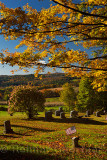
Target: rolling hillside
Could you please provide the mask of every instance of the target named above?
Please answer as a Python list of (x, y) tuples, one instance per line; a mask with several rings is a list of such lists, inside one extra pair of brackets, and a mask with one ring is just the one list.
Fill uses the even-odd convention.
[[(1, 88), (12, 86), (24, 85), (31, 84), (34, 86), (37, 86), (41, 88), (52, 88), (61, 87), (64, 83), (68, 82), (73, 83), (74, 86), (78, 86), (79, 80), (80, 79), (76, 79), (69, 76), (67, 76), (63, 73), (54, 73), (52, 74), (43, 74), (38, 76), (38, 78), (33, 75), (34, 74), (22, 75), (14, 75), (10, 76), (6, 75), (0, 75), (0, 88), (3, 87)], [(42, 79), (39, 78), (42, 76)]]

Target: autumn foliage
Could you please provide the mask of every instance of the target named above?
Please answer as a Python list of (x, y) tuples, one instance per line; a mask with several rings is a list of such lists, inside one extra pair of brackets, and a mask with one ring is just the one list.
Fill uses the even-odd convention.
[[(66, 72), (74, 76), (80, 77), (85, 75), (93, 78), (93, 87), (99, 91), (106, 90), (107, 66), (107, 54), (106, 56), (107, 50), (107, 7), (106, 0), (87, 0), (83, 1), (65, 0), (51, 0), (56, 4), (47, 9), (43, 9), (39, 12), (31, 7), (27, 3), (23, 8), (23, 9), (19, 7), (14, 9), (7, 8), (3, 3), (0, 3), (0, 34), (3, 35), (6, 40), (15, 40), (19, 38), (21, 39), (19, 43), (16, 47), (16, 49), (22, 46), (28, 47), (22, 53), (17, 51), (15, 53), (11, 53), (7, 50), (3, 50), (3, 51), (0, 55), (1, 62), (10, 64), (11, 66), (18, 65), (20, 69), (24, 69), (26, 67), (37, 67), (35, 75), (42, 71), (43, 71), (44, 67), (48, 67), (61, 68)], [(88, 49), (93, 47), (93, 54), (88, 53), (84, 50), (73, 50), (71, 44), (73, 43)]]
[(45, 97), (46, 98), (59, 97), (60, 95), (60, 91), (56, 89), (55, 90), (49, 89), (43, 89), (39, 91), (42, 92)]
[(62, 87), (63, 89), (60, 94), (60, 100), (62, 100), (69, 110), (70, 111), (74, 109), (75, 107), (76, 97), (76, 93), (74, 89), (70, 83), (65, 83)]
[(22, 111), (20, 112), (25, 112), (30, 120), (32, 118), (37, 114), (37, 111), (43, 111), (44, 109), (44, 105), (45, 99), (43, 95), (40, 91), (36, 90), (36, 88), (35, 87), (27, 86), (17, 86), (19, 87), (15, 87), (12, 92), (10, 97), (9, 102), (8, 112), (9, 114), (13, 114), (15, 112)]

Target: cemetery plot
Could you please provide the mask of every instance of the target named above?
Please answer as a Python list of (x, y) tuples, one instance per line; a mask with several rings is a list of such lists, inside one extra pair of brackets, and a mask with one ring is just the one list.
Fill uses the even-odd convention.
[[(59, 116), (55, 116), (55, 114), (50, 111), (45, 112), (47, 113), (42, 113), (40, 112), (37, 118), (37, 119), (28, 120), (26, 114), (18, 113), (12, 116), (5, 114), (6, 115), (0, 117), (0, 150), (4, 150), (4, 145), (7, 150), (18, 150), (22, 153), (23, 151), (23, 154), (27, 155), (28, 153), (32, 155), (38, 155), (39, 158), (42, 154), (42, 159), (45, 159), (51, 157), (53, 157), (53, 159), (57, 158), (59, 160), (66, 160), (67, 157), (69, 160), (73, 159), (74, 156), (76, 160), (87, 159), (96, 159), (100, 160), (105, 158), (106, 156), (106, 146), (107, 128), (106, 126), (107, 122), (105, 118), (105, 115), (101, 115), (101, 117), (97, 117), (93, 114), (89, 117), (77, 118), (80, 116), (82, 116), (86, 113), (78, 113), (78, 115), (74, 118), (70, 118), (70, 114), (68, 113), (61, 112)], [(71, 135), (67, 135), (65, 131), (68, 128), (72, 126), (75, 126), (77, 131)], [(4, 125), (5, 123), (5, 129), (8, 125), (9, 127), (9, 131), (12, 129), (14, 132), (4, 134)], [(62, 115), (66, 117), (67, 118), (61, 118)]]

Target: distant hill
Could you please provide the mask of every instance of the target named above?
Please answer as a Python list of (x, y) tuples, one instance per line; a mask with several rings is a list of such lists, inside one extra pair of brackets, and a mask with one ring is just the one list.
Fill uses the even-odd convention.
[[(79, 82), (79, 79), (72, 78), (71, 76), (67, 76), (63, 73), (54, 73), (50, 74), (39, 74), (38, 78), (33, 75), (34, 74), (22, 75), (14, 75), (10, 76), (6, 75), (0, 75), (0, 87), (4, 88), (5, 87), (14, 86), (23, 85), (32, 84), (33, 86), (37, 86), (41, 88), (50, 88), (61, 87), (64, 83), (68, 82), (73, 83), (74, 86), (78, 86)], [(39, 78), (42, 76), (42, 79)]]

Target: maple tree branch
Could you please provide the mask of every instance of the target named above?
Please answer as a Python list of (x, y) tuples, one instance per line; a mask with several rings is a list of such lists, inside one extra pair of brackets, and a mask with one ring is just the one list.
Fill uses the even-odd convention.
[[(49, 45), (49, 43), (54, 45), (66, 43), (64, 44), (68, 43), (75, 42), (85, 41), (94, 40), (103, 40), (107, 41), (107, 37), (105, 38), (100, 38), (96, 37), (98, 38), (94, 37), (92, 38), (88, 38), (80, 39), (70, 40), (66, 41), (68, 40), (58, 42), (52, 41), (43, 41), (39, 42), (35, 41), (34, 42), (39, 44), (39, 43), (43, 44), (41, 43), (48, 43)], [(30, 39), (28, 38), (29, 43), (30, 41)]]
[[(107, 69), (95, 68), (86, 67), (84, 66), (85, 67), (74, 65), (70, 65), (69, 63), (69, 66), (60, 66), (56, 65), (44, 64), (37, 62), (36, 65), (45, 66), (46, 67), (50, 67), (63, 68), (79, 68), (83, 70), (84, 71), (90, 71), (88, 70), (92, 71), (90, 70), (95, 70), (98, 71), (96, 70), (100, 71), (98, 70), (103, 71), (107, 71)], [(107, 55), (105, 55), (103, 56), (98, 57), (87, 59), (89, 60), (102, 59), (107, 59)]]
[[(95, 6), (99, 7), (98, 6), (102, 7), (103, 6), (107, 6), (107, 4), (102, 4), (104, 3), (100, 4), (102, 3), (98, 4), (99, 5), (95, 4), (89, 4), (88, 6), (90, 6), (97, 7)], [(74, 3), (75, 5), (80, 6), (87, 6), (87, 5), (88, 4), (82, 3), (83, 4)]]
[(81, 11), (77, 9), (75, 9), (71, 7), (58, 2), (56, 0), (52, 0), (53, 2), (62, 6), (66, 8), (70, 9), (74, 11), (82, 14), (83, 15), (95, 17), (98, 17), (107, 19), (107, 16), (105, 16), (93, 14), (86, 12)]
[[(47, 31), (29, 31), (31, 30), (22, 31), (19, 29), (15, 29), (7, 31), (10, 33), (18, 33), (16, 32), (27, 34), (27, 36), (30, 32), (30, 34), (45, 33), (57, 32), (61, 31), (59, 32), (65, 32), (63, 34), (68, 34), (69, 33), (69, 35), (73, 35), (75, 34), (71, 33), (67, 31), (65, 30), (73, 27), (76, 27), (74, 26), (70, 27), (72, 26), (66, 26), (68, 27), (64, 27), (59, 29)], [(57, 42), (58, 43), (67, 43), (75, 41), (80, 41), (89, 40), (107, 40), (107, 37), (92, 37), (82, 32), (81, 33), (82, 34), (88, 37), (89, 38), (80, 39), (78, 40), (78, 39), (71, 41)], [(87, 29), (86, 31), (94, 29), (101, 27), (102, 26), (98, 26), (98, 27)], [(76, 34), (75, 35), (80, 34), (79, 32), (75, 32)], [(60, 33), (56, 34), (58, 35), (62, 35)], [(5, 33), (0, 33), (0, 34), (4, 34)], [(41, 42), (36, 42), (39, 43), (43, 43)], [(52, 42), (47, 42), (50, 43)], [(46, 43), (45, 41), (44, 43)], [(66, 31), (63, 31), (64, 30)]]
[[(81, 25), (92, 26), (96, 25), (95, 26), (103, 25), (101, 26), (107, 26), (107, 24), (101, 23), (95, 23), (97, 24), (93, 23), (89, 23), (77, 22), (73, 23), (75, 22), (62, 21), (54, 21), (56, 22), (52, 22), (44, 24), (43, 25), (54, 23), (67, 23), (68, 25), (68, 23), (76, 25)], [(42, 25), (41, 24), (41, 26), (42, 26)]]
[(89, 71), (93, 70), (100, 71), (107, 71), (107, 69), (96, 68), (84, 67), (73, 65), (68, 64), (70, 65), (68, 66), (60, 66), (56, 65), (44, 64), (37, 62), (36, 61), (36, 65), (38, 65), (46, 67), (50, 67), (61, 68), (66, 68), (64, 69), (71, 68), (78, 68), (83, 70), (84, 71)]
[[(95, 68), (84, 66), (80, 66), (76, 65), (68, 64), (69, 66), (58, 65), (54, 65), (50, 63), (45, 63), (34, 61), (36, 62), (30, 62), (30, 63), (26, 61), (24, 62), (26, 63), (18, 61), (18, 59), (16, 59), (14, 64), (12, 63), (12, 66), (15, 65), (15, 63), (16, 63), (23, 67), (24, 66), (25, 67), (29, 67), (33, 65), (34, 66), (35, 65), (39, 66), (38, 65), (41, 67), (48, 67), (61, 68), (65, 68), (65, 69), (69, 68), (67, 69), (72, 68), (77, 68), (82, 70), (83, 71), (89, 71), (93, 70), (98, 71), (107, 71), (107, 68)], [(107, 59), (107, 55), (102, 56), (88, 59), (87, 62), (91, 60), (99, 59), (103, 58), (101, 59)], [(13, 58), (11, 57), (7, 57), (7, 59), (5, 59), (5, 63), (8, 64), (6, 63), (10, 63), (11, 66), (11, 60), (13, 62)]]
[(105, 55), (103, 56), (91, 58), (89, 60), (102, 59), (107, 59), (107, 55)]

